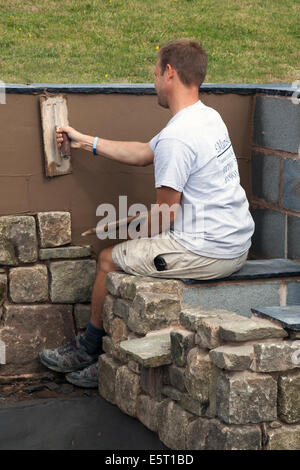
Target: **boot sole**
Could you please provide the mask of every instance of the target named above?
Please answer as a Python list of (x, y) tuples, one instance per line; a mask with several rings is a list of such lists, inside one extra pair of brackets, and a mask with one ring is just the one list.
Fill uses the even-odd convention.
[(84, 388), (98, 388), (98, 382), (96, 383), (92, 383), (89, 381), (85, 381), (83, 380), (79, 382), (74, 379), (71, 378), (66, 375), (65, 377), (68, 382), (76, 386)]

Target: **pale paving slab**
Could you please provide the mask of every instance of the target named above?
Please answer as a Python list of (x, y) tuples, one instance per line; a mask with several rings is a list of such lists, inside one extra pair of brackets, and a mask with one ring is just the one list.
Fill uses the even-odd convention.
[(158, 335), (158, 334), (142, 338), (120, 342), (120, 349), (126, 353), (128, 357), (129, 357), (145, 367), (157, 367), (162, 365), (171, 364), (171, 349), (170, 334), (164, 334)]

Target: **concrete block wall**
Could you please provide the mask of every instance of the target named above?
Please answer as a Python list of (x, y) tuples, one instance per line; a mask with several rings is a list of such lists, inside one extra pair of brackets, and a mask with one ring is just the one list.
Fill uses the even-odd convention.
[(107, 278), (107, 288), (109, 292), (104, 304), (104, 325), (107, 335), (104, 339), (105, 354), (99, 357), (99, 392), (102, 397), (116, 405), (124, 412), (140, 420), (146, 427), (155, 432), (168, 448), (182, 450), (259, 450), (300, 449), (300, 402), (299, 398), (300, 370), (299, 344), (292, 332), (284, 329), (280, 324), (254, 316), (250, 319), (222, 309), (205, 309), (201, 306), (193, 307), (182, 303), (180, 281), (149, 278), (118, 273), (110, 273)]
[(257, 95), (255, 98), (253, 128), (252, 169), (252, 195), (250, 203), (251, 212), (257, 227), (252, 238), (251, 254), (259, 258), (273, 258), (282, 257), (300, 260), (300, 246), (299, 242), (300, 224), (300, 106), (293, 103), (290, 97), (286, 97)]
[(96, 271), (96, 262), (92, 257), (91, 246), (72, 246), (71, 217), (69, 212), (43, 212), (32, 215), (0, 217), (0, 340), (4, 342), (6, 353), (6, 363), (0, 365), (0, 381), (23, 376), (39, 376), (47, 371), (38, 361), (38, 353), (41, 349), (56, 347), (73, 338), (75, 334), (86, 326), (89, 315), (91, 293)]

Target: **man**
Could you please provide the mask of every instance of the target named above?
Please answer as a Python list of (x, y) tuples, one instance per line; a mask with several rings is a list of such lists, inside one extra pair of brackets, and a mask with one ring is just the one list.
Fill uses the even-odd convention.
[[(159, 50), (155, 71), (155, 86), (159, 105), (169, 109), (172, 117), (165, 128), (148, 143), (111, 141), (81, 134), (71, 127), (60, 128), (57, 132), (57, 142), (60, 147), (62, 140), (62, 131), (66, 132), (71, 140), (71, 147), (93, 151), (98, 155), (130, 165), (145, 166), (154, 163), (155, 175), (155, 186), (157, 190), (157, 207), (176, 207), (171, 213), (166, 229), (161, 220), (156, 234), (152, 231), (151, 212), (142, 227), (148, 229), (145, 237), (127, 240), (102, 250), (99, 256), (97, 274), (92, 293), (91, 316), (86, 332), (61, 348), (41, 351), (40, 357), (43, 364), (56, 371), (67, 373), (66, 379), (76, 385), (86, 387), (97, 387), (97, 360), (102, 351), (102, 338), (105, 334), (101, 318), (104, 299), (107, 294), (105, 283), (107, 273), (121, 270), (136, 275), (171, 278), (213, 279), (227, 276), (241, 268), (247, 258), (254, 226), (245, 192), (241, 186), (237, 164), (226, 126), (218, 113), (199, 100), (199, 88), (206, 76), (207, 55), (198, 41), (184, 39), (170, 42)], [(184, 217), (184, 226), (176, 222)], [(183, 209), (178, 220), (178, 207)]]

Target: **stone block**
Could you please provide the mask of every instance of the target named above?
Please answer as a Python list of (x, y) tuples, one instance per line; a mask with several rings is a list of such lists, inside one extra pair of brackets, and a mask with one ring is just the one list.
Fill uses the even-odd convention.
[(287, 235), (288, 241), (287, 239), (288, 251), (288, 258), (293, 259), (300, 259), (300, 245), (299, 241), (300, 225), (300, 217), (295, 216), (291, 215), (287, 215)]
[(155, 400), (159, 401), (162, 399), (162, 395), (163, 377), (162, 367), (151, 368), (141, 367), (141, 386), (142, 390)]
[(268, 429), (267, 434), (267, 439), (266, 450), (298, 450), (299, 452), (300, 446), (300, 425), (286, 425), (279, 428), (273, 429)]
[(264, 305), (280, 305), (280, 291), (279, 289), (282, 284), (282, 280), (275, 280), (263, 279), (263, 281), (237, 282), (233, 283), (225, 282), (227, 283), (219, 282), (203, 285), (198, 285), (192, 288), (184, 288), (182, 291), (182, 302), (192, 304), (194, 307), (200, 304), (206, 309), (224, 309), (247, 317), (251, 316), (250, 307), (254, 307)]
[(211, 424), (210, 420), (201, 418), (198, 418), (189, 423), (187, 427), (186, 438), (186, 450), (206, 450), (206, 441), (210, 430)]
[(268, 209), (259, 209), (259, 208), (252, 211), (252, 215), (255, 225), (255, 231), (252, 237), (252, 250), (257, 256), (268, 258), (284, 258), (285, 256), (284, 250), (285, 244), (285, 236), (286, 217), (284, 213)]
[(300, 392), (299, 394), (300, 386), (300, 370), (294, 372), (281, 375), (278, 381), (278, 402), (279, 416), (281, 420), (289, 424), (293, 424), (300, 423)]
[(0, 236), (8, 241), (14, 249), (14, 252), (11, 250), (10, 264), (15, 261), (14, 253), (17, 258), (18, 262), (23, 263), (31, 263), (37, 261), (37, 240), (35, 219), (31, 216), (2, 216), (0, 219)]
[(197, 348), (193, 348), (188, 354), (187, 359), (187, 366), (185, 370), (185, 386), (187, 390), (191, 397), (203, 403), (207, 403), (209, 399), (209, 393), (210, 377), (212, 372), (213, 366), (210, 360), (209, 356), (206, 351), (202, 351)]
[(123, 298), (133, 300), (138, 293), (143, 292), (147, 293), (164, 294), (168, 294), (179, 295), (179, 282), (175, 280), (167, 279), (155, 279), (152, 277), (128, 275), (122, 279), (119, 288), (119, 295)]
[(267, 319), (254, 318), (248, 319), (244, 318), (226, 321), (220, 326), (219, 335), (222, 340), (228, 342), (237, 342), (258, 340), (268, 338), (282, 338), (288, 335), (282, 327)]
[(195, 344), (195, 334), (189, 331), (179, 329), (177, 330), (173, 330), (170, 335), (171, 343), (171, 355), (173, 363), (178, 366), (181, 367), (186, 365), (188, 351), (193, 348)]
[(128, 327), (133, 331), (140, 334), (145, 334), (152, 330), (157, 330), (168, 326), (173, 323), (178, 322), (180, 309), (180, 300), (176, 295), (170, 294), (155, 294), (141, 292), (136, 294), (129, 312)]
[(195, 343), (199, 345), (199, 347), (204, 348), (213, 349), (223, 344), (224, 340), (220, 336), (220, 330), (223, 325), (228, 322), (233, 324), (237, 324), (244, 321), (247, 321), (247, 319), (234, 313), (224, 311), (224, 313), (211, 317), (204, 318), (199, 325), (195, 339)]
[(115, 317), (112, 321), (112, 330), (111, 334), (112, 340), (116, 343), (127, 340), (128, 336), (128, 329), (126, 325), (122, 319), (118, 317)]
[(134, 373), (125, 365), (120, 367), (117, 371), (115, 384), (116, 402), (117, 406), (125, 413), (131, 416), (136, 417), (136, 413), (137, 399), (141, 391), (140, 384), (140, 376)]
[(113, 308), (114, 306), (115, 298), (111, 295), (109, 294), (105, 296), (102, 313), (103, 327), (107, 334), (111, 336), (113, 331), (112, 327), (112, 323), (115, 317)]
[(294, 355), (299, 350), (299, 346), (298, 342), (288, 341), (283, 342), (265, 343), (259, 343), (254, 345), (254, 359), (252, 364), (251, 369), (259, 372), (263, 372), (284, 371), (296, 368), (300, 366), (300, 363), (294, 359)]
[(91, 246), (69, 246), (65, 247), (49, 248), (44, 248), (39, 250), (39, 257), (41, 260), (56, 259), (61, 259), (79, 258), (90, 257), (92, 253)]
[(44, 349), (51, 349), (59, 346), (67, 342), (75, 336), (71, 305), (41, 305), (6, 305), (4, 315), (4, 324), (0, 329), (0, 339), (5, 342), (6, 346), (7, 361), (6, 365), (0, 367), (0, 376), (20, 375), (38, 372), (47, 372), (46, 368), (39, 362), (38, 353)]
[(197, 416), (205, 416), (205, 415), (207, 408), (207, 404), (201, 403), (201, 401), (199, 401), (193, 398), (187, 393), (181, 393), (180, 391), (181, 395), (179, 402), (179, 405), (185, 410)]
[(198, 306), (194, 307), (190, 306), (183, 306), (180, 313), (180, 324), (189, 330), (195, 331), (196, 332), (201, 324), (203, 319), (212, 317), (216, 317), (224, 312), (227, 313), (227, 310), (207, 310), (202, 308), (202, 306)]
[(13, 266), (18, 264), (18, 260), (16, 254), (15, 249), (12, 243), (7, 239), (1, 235), (0, 236), (0, 265), (4, 265)]
[(172, 364), (168, 367), (169, 383), (169, 384), (173, 386), (182, 392), (186, 392), (185, 379), (185, 368), (181, 367), (177, 367), (176, 365)]
[(297, 211), (300, 211), (300, 163), (299, 159), (286, 158), (284, 159), (283, 176), (282, 204), (282, 206), (286, 209)]
[(89, 302), (91, 299), (91, 295), (96, 273), (96, 262), (93, 260), (74, 260), (72, 261), (58, 261), (50, 262), (49, 268), (51, 275), (51, 285), (50, 289), (51, 301), (55, 303), (61, 302), (70, 303)]
[(245, 371), (243, 372), (226, 373), (222, 372), (219, 377), (217, 383), (216, 398), (217, 414), (225, 423), (232, 424), (238, 424), (257, 423), (276, 420), (277, 414), (277, 382), (273, 377), (266, 374), (257, 374)]
[(289, 98), (264, 96), (257, 96), (256, 99), (254, 117), (254, 144), (258, 146), (294, 153), (298, 153), (299, 141), (299, 131), (300, 107), (293, 104)]
[[(120, 365), (128, 364), (128, 360), (125, 353), (120, 350), (120, 343), (118, 343), (114, 342), (110, 336), (104, 336), (102, 339), (102, 347), (105, 352), (106, 353), (110, 355), (114, 359), (120, 363)], [(133, 369), (129, 367), (131, 371)]]
[(262, 437), (260, 427), (256, 425), (246, 425), (242, 426), (232, 425), (226, 425), (218, 420), (210, 420), (208, 428), (208, 432), (206, 442), (206, 450), (245, 450), (249, 451), (254, 450), (261, 450), (261, 445)]
[(78, 330), (86, 329), (87, 328), (91, 313), (91, 304), (76, 304), (74, 307), (74, 313), (75, 323)]
[(143, 394), (138, 396), (137, 400), (136, 411), (137, 418), (149, 429), (154, 432), (157, 432), (158, 427), (157, 422), (157, 418), (158, 412), (159, 402), (148, 396)]
[(183, 395), (184, 394), (174, 387), (168, 385), (164, 385), (166, 386), (163, 386), (161, 391), (164, 396), (169, 398), (177, 402), (179, 402), (181, 399)]
[(128, 320), (130, 308), (132, 306), (132, 302), (124, 299), (118, 298), (116, 298), (114, 304), (114, 314), (121, 318), (126, 324), (128, 321)]
[(49, 296), (48, 291), (48, 273), (46, 265), (36, 265), (29, 267), (20, 267), (12, 268), (9, 273), (10, 287), (9, 285), (10, 296), (13, 302), (18, 303), (31, 303), (47, 301)]
[(99, 383), (99, 393), (104, 399), (113, 404), (116, 404), (115, 390), (116, 379), (116, 375), (118, 370), (121, 365), (119, 362), (105, 354), (100, 354), (98, 361)]
[(252, 192), (255, 197), (261, 198), (268, 202), (278, 205), (279, 201), (280, 185), (280, 174), (281, 158), (275, 155), (268, 155), (261, 153), (253, 153), (251, 158), (252, 170)]
[(135, 362), (137, 361), (129, 360), (127, 364), (128, 368), (133, 372), (140, 375), (142, 367), (139, 363)]
[(172, 400), (167, 399), (162, 401), (158, 408), (158, 432), (159, 438), (169, 449), (186, 450), (186, 432), (189, 424), (194, 418), (192, 414), (181, 409), (181, 407)]
[(6, 299), (7, 295), (7, 278), (6, 274), (2, 273), (0, 275), (0, 306), (3, 304)]
[(69, 212), (42, 212), (37, 214), (38, 227), (39, 231), (40, 244), (41, 248), (56, 247), (64, 245), (71, 243), (71, 217)]
[(215, 365), (221, 369), (232, 370), (238, 371), (239, 370), (245, 370), (249, 369), (252, 362), (254, 353), (253, 346), (249, 345), (235, 346), (227, 345), (225, 346), (221, 346), (217, 348), (210, 351), (209, 356), (211, 360)]
[(159, 334), (161, 335), (146, 336), (143, 338), (129, 340), (121, 342), (120, 345), (121, 351), (127, 354), (127, 357), (134, 360), (145, 367), (157, 367), (171, 363), (170, 342), (170, 334)]
[(106, 288), (111, 295), (115, 296), (119, 296), (120, 294), (119, 290), (120, 284), (123, 279), (128, 277), (128, 275), (123, 273), (115, 272), (109, 272), (106, 277)]

